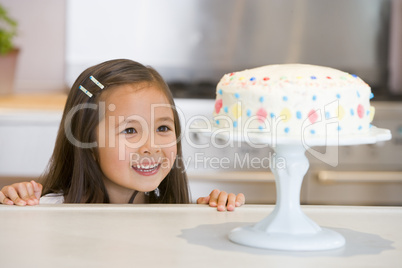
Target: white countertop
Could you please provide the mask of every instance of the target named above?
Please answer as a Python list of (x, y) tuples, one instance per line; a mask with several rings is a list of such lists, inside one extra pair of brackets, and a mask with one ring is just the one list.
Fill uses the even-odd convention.
[(227, 235), (234, 228), (255, 223), (265, 217), (273, 210), (274, 206), (256, 205), (247, 205), (237, 208), (235, 212), (219, 212), (205, 205), (62, 205), (22, 207), (0, 205), (0, 267), (178, 267), (327, 267), (402, 267), (402, 207), (346, 207), (324, 206), (302, 206), (302, 210), (313, 220), (323, 227), (332, 229), (342, 234), (346, 239), (346, 246), (336, 250), (313, 252), (297, 252), (256, 249), (234, 244), (228, 240)]

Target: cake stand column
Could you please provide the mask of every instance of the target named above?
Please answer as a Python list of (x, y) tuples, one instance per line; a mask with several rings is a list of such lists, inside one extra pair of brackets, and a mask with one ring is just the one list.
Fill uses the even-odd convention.
[(309, 163), (305, 153), (305, 148), (301, 145), (277, 145), (274, 149), (275, 153), (273, 157), (273, 165), (271, 169), (275, 177), (277, 197), (275, 209), (269, 216), (262, 221), (256, 224), (254, 228), (265, 232), (272, 233), (303, 234), (310, 234), (319, 232), (321, 228), (303, 213), (300, 206), (300, 192), (303, 179), (309, 168)]
[[(275, 176), (277, 195), (277, 200), (276, 205), (272, 213), (267, 217), (253, 226), (248, 226), (235, 229), (229, 234), (229, 239), (240, 244), (255, 247), (271, 249), (304, 251), (302, 250), (324, 250), (338, 248), (345, 244), (345, 239), (339, 234), (331, 230), (324, 229), (319, 226), (302, 212), (300, 205), (300, 192), (303, 179), (309, 167), (309, 162), (305, 155), (305, 149), (301, 143), (299, 144), (279, 144), (274, 148), (275, 152), (271, 169)], [(284, 163), (284, 165), (279, 165), (279, 163)]]

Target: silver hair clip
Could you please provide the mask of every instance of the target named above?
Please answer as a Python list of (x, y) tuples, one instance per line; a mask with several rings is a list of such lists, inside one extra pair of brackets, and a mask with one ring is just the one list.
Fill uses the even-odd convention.
[[(104, 85), (102, 84), (96, 79), (92, 76), (89, 77), (91, 81), (95, 83), (99, 88), (104, 89)], [(80, 84), (79, 89), (82, 91), (91, 98), (94, 95), (86, 89), (81, 85)]]
[(79, 89), (82, 91), (91, 98), (93, 95), (93, 94), (86, 89), (81, 85), (80, 84)]
[(92, 76), (88, 77), (99, 87), (102, 89), (104, 89), (104, 85), (102, 84)]

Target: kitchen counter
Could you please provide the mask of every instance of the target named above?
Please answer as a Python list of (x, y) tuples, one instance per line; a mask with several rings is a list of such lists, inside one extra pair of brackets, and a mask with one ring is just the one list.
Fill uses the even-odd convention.
[(55, 110), (62, 111), (66, 102), (67, 96), (66, 94), (59, 93), (57, 94), (15, 94), (0, 96), (0, 109), (3, 110), (7, 109), (18, 110), (18, 109), (23, 110), (46, 110), (44, 111)]
[(0, 215), (2, 226), (0, 230), (0, 258), (2, 267), (175, 267), (337, 267), (401, 267), (402, 259), (402, 207), (354, 207), (322, 206), (302, 206), (302, 210), (313, 220), (321, 226), (341, 233), (346, 239), (346, 246), (336, 250), (312, 252), (297, 252), (266, 250), (242, 246), (230, 242), (227, 237), (229, 232), (234, 228), (255, 223), (268, 215), (275, 207), (268, 205), (247, 205), (237, 208), (235, 212), (219, 212), (205, 205), (112, 205), (108, 204), (90, 205), (43, 205), (31, 207), (21, 207), (0, 205)]

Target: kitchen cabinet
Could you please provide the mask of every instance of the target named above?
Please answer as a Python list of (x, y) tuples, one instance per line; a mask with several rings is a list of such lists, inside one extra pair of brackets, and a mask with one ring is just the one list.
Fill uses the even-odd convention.
[(4, 96), (0, 98), (0, 186), (8, 184), (15, 181), (37, 178), (45, 169), (52, 153), (64, 106), (66, 99), (66, 95), (60, 94), (52, 94), (48, 95), (16, 95)]
[[(374, 125), (391, 129), (393, 140), (372, 145), (342, 146), (338, 148), (339, 164), (334, 168), (307, 154), (310, 162), (310, 168), (304, 179), (301, 192), (301, 204), (341, 205), (402, 205), (402, 121), (402, 105), (397, 102), (372, 102), (376, 109)], [(242, 192), (246, 195), (248, 204), (274, 204), (276, 200), (276, 188), (273, 176), (268, 167), (272, 150), (268, 148), (257, 149), (240, 143), (221, 149), (213, 146), (208, 138), (191, 131), (191, 123), (197, 118), (211, 119), (215, 100), (185, 99), (176, 99), (183, 132), (182, 142), (184, 162), (188, 175), (193, 201), (198, 197), (207, 195), (214, 188), (236, 193)], [(0, 98), (0, 187), (18, 181), (36, 178), (44, 171), (51, 156), (65, 101), (66, 95), (18, 95)], [(206, 148), (199, 148), (200, 144), (207, 144)]]

